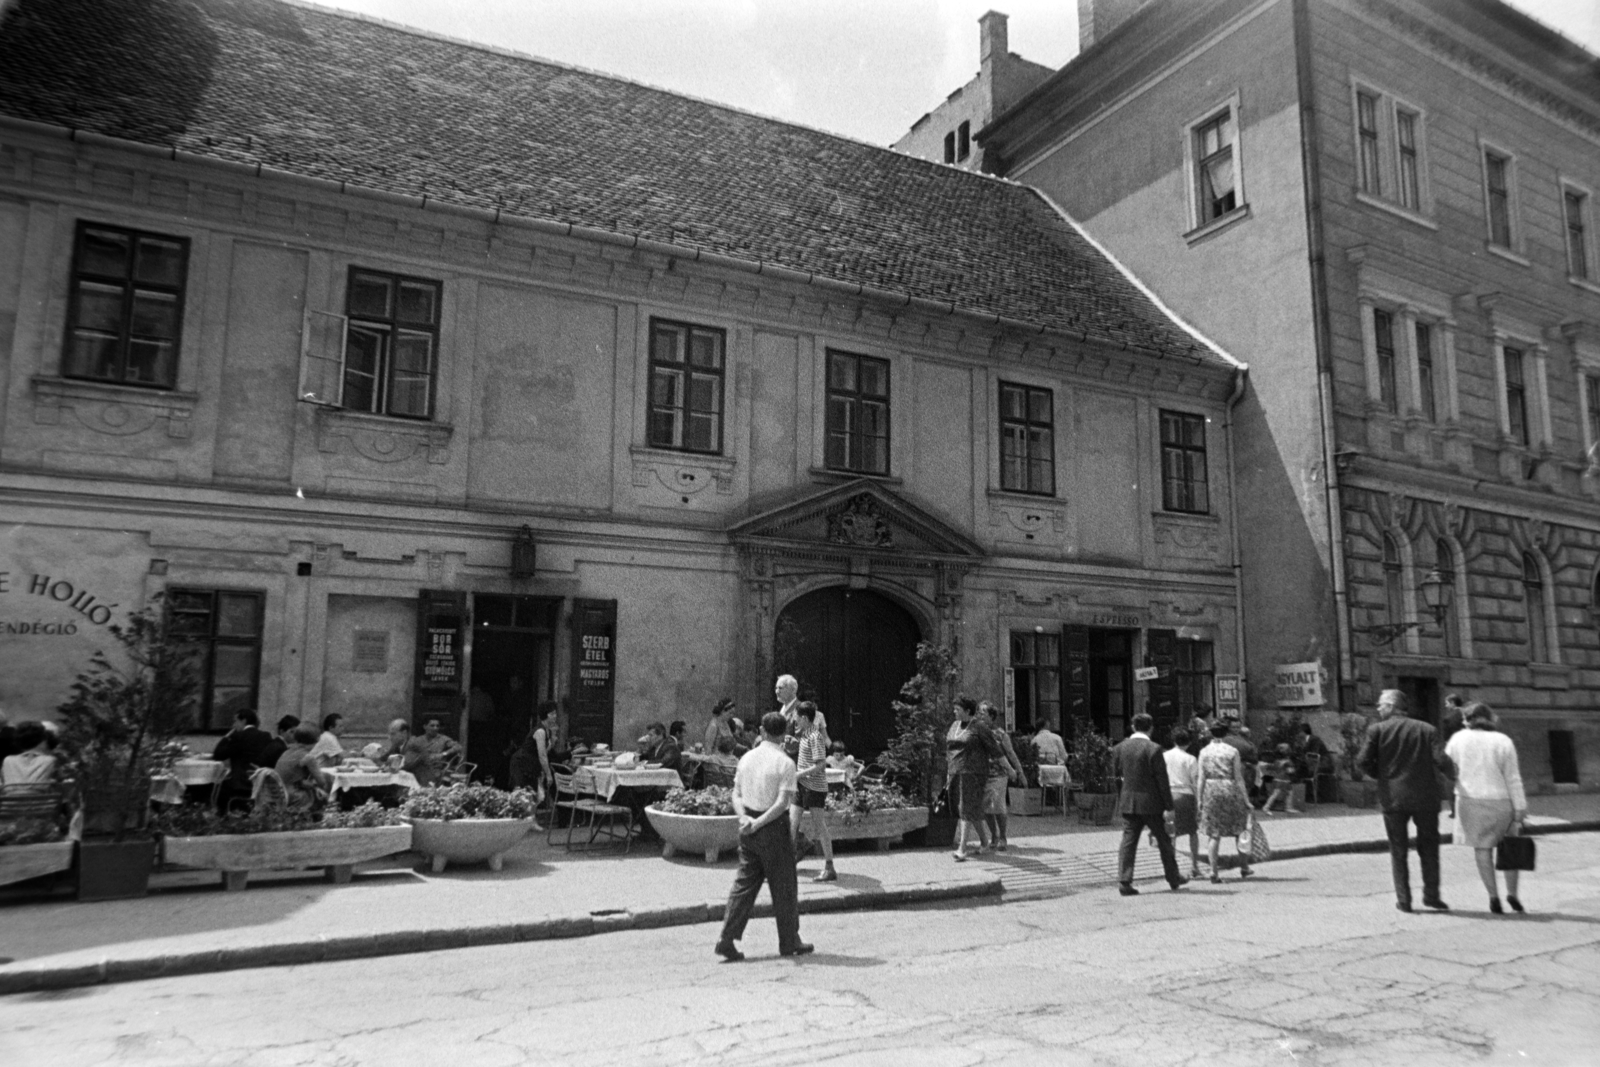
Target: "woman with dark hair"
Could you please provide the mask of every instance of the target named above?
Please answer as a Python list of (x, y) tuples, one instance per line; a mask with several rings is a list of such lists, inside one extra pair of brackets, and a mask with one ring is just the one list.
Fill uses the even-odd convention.
[(958, 819), (953, 857), (958, 863), (967, 860), (966, 846), (969, 830), (978, 840), (980, 853), (991, 845), (984, 819), (984, 794), (990, 758), (999, 751), (986, 717), (976, 715), (977, 703), (972, 698), (963, 696), (956, 701), (956, 716), (947, 733), (948, 784), (947, 790)]
[(1186, 835), (1188, 839), (1191, 859), (1191, 877), (1198, 878), (1200, 874), (1198, 859), (1198, 807), (1196, 795), (1198, 760), (1186, 751), (1192, 740), (1189, 731), (1178, 726), (1171, 734), (1171, 746), (1163, 754), (1167, 769), (1173, 802), (1171, 819), (1174, 843)]
[(733, 733), (728, 720), (728, 714), (735, 706), (735, 702), (732, 698), (724, 697), (716, 702), (711, 711), (711, 716), (704, 734), (704, 752), (715, 753), (721, 751), (721, 742), (725, 739), (732, 739)]
[(331, 713), (323, 717), (321, 734), (311, 749), (311, 756), (321, 761), (325, 765), (336, 765), (343, 760), (343, 747), (338, 733), (342, 728), (343, 716), (337, 713)]
[[(1210, 880), (1215, 883), (1221, 881), (1218, 869), (1220, 842), (1223, 836), (1239, 837), (1248, 828), (1251, 809), (1239, 750), (1225, 741), (1229, 731), (1228, 721), (1219, 718), (1210, 727), (1211, 741), (1200, 751), (1199, 772), (1196, 777), (1196, 795), (1199, 811), (1198, 830), (1209, 838), (1208, 852), (1212, 871)], [(1247, 854), (1241, 853), (1241, 879), (1254, 874), (1249, 865)]]
[(55, 778), (57, 759), (50, 751), (51, 743), (50, 733), (42, 722), (29, 720), (18, 724), (15, 729), (12, 743), (17, 753), (5, 757), (0, 764), (0, 785), (18, 785), (50, 782)]
[[(1491, 707), (1477, 701), (1464, 708), (1466, 728), (1454, 733), (1444, 750), (1456, 767), (1455, 793), (1458, 831), (1474, 850), (1481, 879), (1489, 895), (1491, 912), (1503, 915), (1494, 862), (1494, 850), (1507, 835), (1520, 835), (1526, 815), (1527, 802), (1515, 747), (1509, 736), (1497, 731), (1497, 719)], [(1509, 870), (1505, 872), (1506, 900), (1517, 913), (1525, 910), (1518, 897), (1518, 871)]]

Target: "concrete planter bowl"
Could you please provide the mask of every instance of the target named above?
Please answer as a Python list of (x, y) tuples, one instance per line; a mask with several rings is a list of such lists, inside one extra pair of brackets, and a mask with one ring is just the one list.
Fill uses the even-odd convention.
[(0, 846), (0, 885), (6, 885), (71, 869), (73, 861), (75, 841), (65, 840), (56, 842)]
[(929, 809), (925, 807), (881, 809), (864, 813), (851, 812), (847, 813), (829, 812), (826, 817), (830, 835), (835, 841), (850, 840), (874, 840), (879, 851), (886, 851), (893, 842), (909, 832), (925, 828), (929, 825)]
[(708, 862), (716, 862), (722, 852), (735, 849), (739, 841), (739, 820), (737, 815), (698, 815), (669, 813), (649, 805), (645, 810), (650, 823), (664, 842), (662, 853), (664, 858), (672, 858), (678, 851), (702, 854)]
[(475, 863), (486, 862), (492, 871), (501, 871), (504, 854), (522, 840), (535, 824), (533, 819), (467, 819), (443, 820), (412, 818), (412, 849), (427, 855), (434, 873), (443, 872), (447, 863)]
[(323, 867), (328, 880), (341, 885), (350, 881), (354, 864), (409, 850), (413, 841), (411, 825), (359, 828), (321, 829), (249, 834), (162, 838), (163, 861), (170, 864), (221, 871), (226, 890), (244, 889), (251, 870), (293, 869)]

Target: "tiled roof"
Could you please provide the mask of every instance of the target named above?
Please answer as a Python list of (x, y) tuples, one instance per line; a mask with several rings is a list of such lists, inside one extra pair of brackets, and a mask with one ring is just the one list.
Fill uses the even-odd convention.
[(1215, 364), (1227, 362), (1180, 327), (1032, 190), (908, 157), (892, 151), (615, 78), (318, 8), (254, 0), (18, 0), (0, 21), (0, 113), (287, 172), (608, 231), (770, 264), (1177, 358)]

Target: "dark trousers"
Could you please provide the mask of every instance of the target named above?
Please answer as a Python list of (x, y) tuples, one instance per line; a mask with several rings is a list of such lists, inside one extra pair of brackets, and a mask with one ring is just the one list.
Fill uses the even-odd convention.
[(1155, 838), (1168, 884), (1175, 887), (1182, 881), (1172, 841), (1167, 833), (1163, 815), (1123, 813), (1123, 831), (1119, 854), (1119, 881), (1124, 885), (1130, 885), (1133, 879), (1136, 851), (1141, 831), (1148, 830)]
[(1438, 810), (1420, 812), (1383, 812), (1383, 818), (1390, 851), (1393, 882), (1398, 902), (1409, 905), (1411, 901), (1408, 856), (1408, 823), (1414, 822), (1416, 830), (1416, 846), (1422, 878), (1424, 900), (1438, 900), (1440, 892), (1440, 879)]
[(721, 938), (722, 942), (736, 942), (741, 939), (763, 882), (769, 883), (778, 932), (780, 952), (789, 952), (799, 941), (796, 860), (789, 818), (777, 818), (754, 832), (741, 834), (739, 846), (740, 865), (729, 895)]

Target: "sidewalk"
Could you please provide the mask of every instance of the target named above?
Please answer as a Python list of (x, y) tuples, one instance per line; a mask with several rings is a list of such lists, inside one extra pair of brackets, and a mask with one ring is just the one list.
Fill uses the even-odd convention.
[[(570, 854), (535, 834), (507, 856), (501, 873), (478, 866), (424, 874), (413, 854), (359, 866), (353, 883), (336, 887), (305, 871), (253, 875), (245, 892), (223, 893), (214, 872), (158, 872), (147, 898), (86, 905), (60, 898), (0, 905), (0, 994), (174, 975), (425, 951), (683, 924), (719, 922), (736, 863), (730, 854), (714, 865), (694, 856), (663, 860), (653, 848)], [(976, 897), (1030, 899), (1113, 885), (1120, 829), (1081, 825), (1074, 814), (1011, 818), (1011, 850), (955, 864), (947, 850), (840, 851), (837, 882), (818, 886), (807, 879), (820, 868), (815, 856), (801, 863), (801, 907), (804, 912), (885, 907), (920, 901)], [(1310, 807), (1306, 814), (1263, 819), (1276, 859), (1386, 848), (1380, 814), (1335, 804)], [(1530, 798), (1530, 826), (1535, 833), (1600, 828), (1600, 794), (1567, 794)], [(1155, 850), (1142, 845), (1136, 876), (1141, 880), (1160, 877)]]

